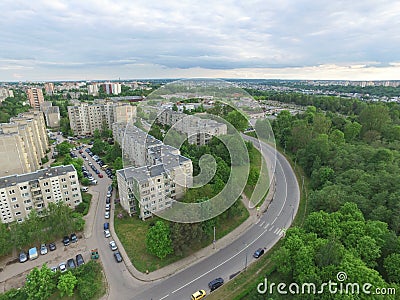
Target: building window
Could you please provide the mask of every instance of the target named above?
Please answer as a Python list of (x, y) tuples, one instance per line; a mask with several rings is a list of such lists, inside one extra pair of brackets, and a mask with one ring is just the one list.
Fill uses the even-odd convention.
[(44, 182), (43, 185), (44, 186), (48, 186), (50, 184), (48, 182)]
[(66, 180), (67, 179), (63, 178), (62, 177), (61, 182), (65, 182)]
[(69, 192), (67, 191), (63, 193), (65, 194), (63, 195), (68, 195)]
[(67, 185), (63, 185), (63, 189), (66, 189), (67, 187)]
[(14, 209), (19, 208), (19, 204), (16, 204), (14, 205), (13, 206)]
[(12, 197), (11, 200), (11, 202), (15, 202), (17, 200), (16, 197)]
[(20, 213), (19, 211), (14, 214), (17, 216), (21, 215), (21, 211)]
[(10, 195), (15, 194), (15, 190), (10, 190), (9, 193)]
[(46, 193), (50, 193), (50, 189), (46, 189), (45, 191)]

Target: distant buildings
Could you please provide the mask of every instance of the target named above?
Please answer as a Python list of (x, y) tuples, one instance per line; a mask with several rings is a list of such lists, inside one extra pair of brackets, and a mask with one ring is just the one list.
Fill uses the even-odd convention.
[(125, 103), (118, 103), (103, 101), (99, 101), (95, 104), (82, 103), (74, 106), (68, 106), (68, 112), (71, 128), (74, 132), (75, 135), (92, 135), (96, 129), (101, 130), (106, 126), (110, 129), (112, 129), (112, 124), (116, 122), (126, 122), (132, 118), (136, 117), (136, 107)]
[(45, 209), (50, 202), (55, 203), (62, 202), (72, 208), (74, 208), (82, 202), (77, 173), (75, 169), (71, 164), (66, 166), (59, 166), (40, 170), (33, 172), (20, 175), (13, 175), (0, 178), (0, 215), (2, 223), (8, 223), (16, 221), (21, 222), (27, 217), (32, 209), (36, 209), (39, 213)]
[(109, 95), (111, 94), (115, 95), (119, 95), (121, 92), (121, 84), (119, 83), (114, 83), (106, 82), (108, 83), (103, 83), (101, 86), (104, 92)]
[(44, 102), (44, 99), (42, 91), (40, 88), (31, 88), (27, 89), (27, 94), (30, 105), (33, 109), (39, 110), (40, 109), (40, 105)]
[(6, 98), (10, 97), (14, 97), (14, 95), (13, 90), (5, 88), (0, 88), (0, 102), (4, 101)]
[(46, 95), (53, 95), (54, 91), (54, 83), (50, 82), (49, 83), (45, 83), (44, 86)]
[(97, 96), (99, 92), (99, 88), (97, 83), (92, 83), (94, 84), (88, 84), (87, 86), (88, 94), (93, 96)]
[(45, 156), (48, 149), (48, 141), (43, 114), (42, 112), (28, 112), (12, 118), (10, 119), (10, 123), (4, 123), (0, 124), (0, 176), (4, 176), (32, 172), (38, 170), (41, 166), (41, 159)]
[(181, 155), (179, 150), (173, 147), (164, 144), (135, 126), (129, 126), (126, 129), (126, 124), (115, 123), (113, 126), (114, 139), (123, 146), (124, 158), (130, 161), (136, 167), (130, 167), (117, 171), (117, 177), (120, 199), (122, 207), (130, 214), (136, 213), (136, 205), (139, 210), (137, 213), (142, 220), (149, 217), (155, 212), (171, 207), (173, 200), (181, 198), (184, 194), (187, 188), (192, 186), (192, 175), (193, 169), (191, 160)]
[(41, 110), (44, 114), (44, 115), (46, 122), (47, 127), (54, 128), (58, 128), (60, 125), (60, 114), (59, 107), (57, 106), (52, 106), (52, 102), (48, 101), (44, 101), (41, 105)]
[(210, 119), (203, 119), (199, 117), (192, 115), (188, 115), (170, 110), (165, 108), (158, 116), (156, 121), (161, 124), (170, 126), (177, 131), (186, 135), (189, 143), (199, 145), (204, 145), (210, 141), (213, 136), (217, 136), (227, 134), (227, 125)]

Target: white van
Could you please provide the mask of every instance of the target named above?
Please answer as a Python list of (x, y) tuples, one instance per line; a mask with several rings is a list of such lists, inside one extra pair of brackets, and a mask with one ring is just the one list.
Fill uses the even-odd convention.
[(88, 187), (81, 187), (81, 191), (84, 192), (88, 192)]

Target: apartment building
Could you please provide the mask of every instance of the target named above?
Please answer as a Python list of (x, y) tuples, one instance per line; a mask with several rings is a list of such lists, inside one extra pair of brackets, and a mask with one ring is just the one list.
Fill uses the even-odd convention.
[(47, 207), (50, 202), (55, 203), (62, 202), (72, 208), (74, 208), (82, 202), (79, 183), (77, 173), (73, 165), (67, 165), (38, 170), (39, 171), (18, 175), (13, 175), (0, 178), (0, 215), (2, 223), (8, 223), (16, 221), (21, 222), (27, 217), (32, 209), (36, 209), (39, 214)]
[(99, 85), (96, 83), (92, 83), (94, 84), (88, 84), (87, 86), (88, 94), (93, 96), (97, 96), (99, 93)]
[(116, 83), (106, 82), (101, 85), (104, 92), (109, 95), (111, 94), (115, 95), (119, 95), (121, 92), (121, 85), (120, 83)]
[(101, 130), (105, 124), (110, 129), (112, 129), (112, 124), (116, 122), (126, 122), (136, 116), (136, 107), (126, 103), (104, 102), (100, 102), (93, 104), (81, 103), (74, 106), (68, 106), (68, 112), (71, 128), (74, 132), (75, 135), (92, 135), (96, 129)]
[(53, 95), (54, 93), (54, 83), (50, 82), (46, 83), (45, 82), (44, 87), (46, 95)]
[(33, 109), (35, 109), (39, 110), (40, 108), (41, 103), (45, 102), (44, 101), (43, 93), (41, 88), (30, 88), (27, 90), (27, 94), (30, 105)]
[(44, 114), (44, 115), (47, 127), (54, 128), (58, 128), (60, 125), (60, 119), (61, 119), (59, 107), (57, 106), (53, 106), (51, 101), (45, 101), (40, 105), (40, 109)]
[(187, 188), (192, 186), (192, 175), (193, 169), (191, 160), (181, 155), (179, 149), (164, 144), (135, 126), (129, 126), (125, 129), (125, 124), (115, 123), (113, 127), (114, 139), (120, 143), (123, 149), (124, 157), (125, 161), (130, 162), (133, 166), (117, 171), (117, 179), (121, 204), (124, 209), (131, 215), (136, 213), (136, 206), (139, 210), (138, 215), (143, 220), (149, 217), (155, 212), (171, 207), (173, 200), (179, 199), (184, 195)]
[(18, 174), (36, 171), (41, 168), (41, 160), (45, 155), (49, 147), (43, 115), (43, 113), (35, 111), (24, 113), (10, 119), (10, 123), (6, 123), (0, 124), (0, 176), (6, 176), (14, 174)]
[(181, 133), (186, 135), (189, 143), (199, 145), (204, 145), (208, 143), (214, 135), (215, 136), (227, 134), (227, 125), (210, 119), (203, 119), (194, 115), (187, 115), (182, 113), (176, 112), (170, 109), (164, 109), (158, 116), (156, 121), (161, 124), (170, 126), (177, 131)]
[(0, 102), (4, 101), (6, 98), (10, 97), (14, 97), (14, 95), (13, 90), (5, 88), (0, 88)]

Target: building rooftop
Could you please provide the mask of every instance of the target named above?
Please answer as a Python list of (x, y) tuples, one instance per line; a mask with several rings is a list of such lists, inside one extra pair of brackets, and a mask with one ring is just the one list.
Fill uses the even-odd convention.
[(50, 178), (61, 175), (65, 174), (68, 172), (72, 172), (76, 170), (72, 165), (67, 165), (65, 166), (57, 166), (39, 170), (35, 172), (23, 174), (19, 174), (3, 177), (0, 178), (0, 188), (4, 188), (16, 184), (34, 180)]

